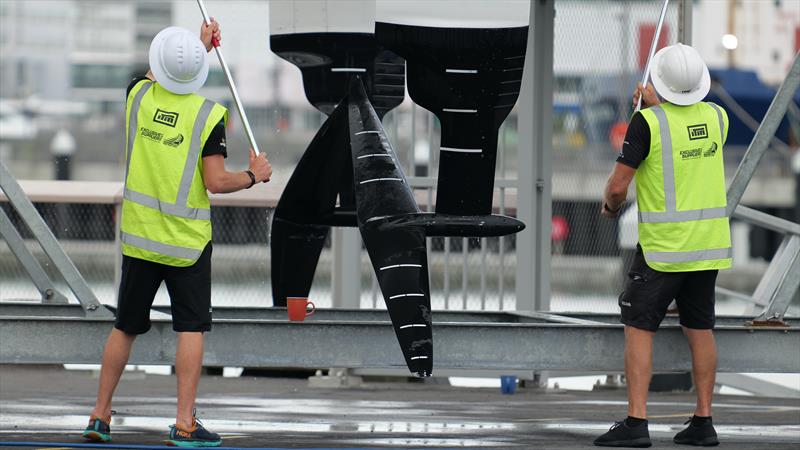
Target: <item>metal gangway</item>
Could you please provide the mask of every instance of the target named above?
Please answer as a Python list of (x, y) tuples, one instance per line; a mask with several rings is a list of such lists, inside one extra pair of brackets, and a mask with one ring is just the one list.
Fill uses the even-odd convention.
[[(517, 311), (434, 311), (435, 370), (538, 370), (618, 372), (622, 366), (623, 332), (615, 314), (556, 314), (545, 311), (549, 292), (551, 159), (552, 145), (550, 106), (553, 94), (553, 2), (531, 2), (531, 24), (538, 32), (530, 34), (522, 94), (520, 98), (521, 147), (533, 150), (521, 153), (519, 162), (530, 174), (518, 180), (517, 214), (531, 228), (519, 237)], [(70, 305), (34, 257), (5, 211), (0, 208), (0, 232), (42, 296), (38, 302), (0, 302), (0, 364), (97, 364), (114, 317), (113, 308), (102, 305), (8, 169), (0, 161), (0, 185), (4, 199), (10, 203), (80, 303)], [(783, 234), (783, 241), (752, 295), (723, 292), (762, 307), (754, 316), (718, 316), (715, 337), (720, 348), (718, 366), (719, 372), (797, 372), (800, 368), (800, 320), (785, 315), (800, 286), (800, 225), (738, 204), (800, 84), (800, 58), (798, 54), (751, 142), (728, 190), (728, 216)], [(283, 368), (307, 368), (334, 367), (406, 370), (386, 311), (358, 309), (319, 309), (311, 321), (299, 323), (287, 322), (283, 308), (239, 307), (214, 307), (214, 329), (206, 340), (205, 365)], [(133, 349), (131, 364), (171, 365), (176, 343), (166, 307), (153, 307), (163, 315)], [(688, 347), (675, 317), (667, 317), (654, 343), (654, 371), (689, 371)], [(682, 1), (681, 14), (690, 13), (691, 1)]]

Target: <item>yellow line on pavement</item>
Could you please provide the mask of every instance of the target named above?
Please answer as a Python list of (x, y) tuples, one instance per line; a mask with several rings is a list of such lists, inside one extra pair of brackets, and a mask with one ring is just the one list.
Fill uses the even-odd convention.
[(663, 415), (648, 415), (647, 419), (652, 419), (673, 418), (677, 418), (681, 417), (686, 418), (691, 418), (694, 414), (690, 412), (691, 413), (682, 413)]
[(519, 419), (516, 421), (523, 422), (527, 422), (546, 421), (563, 421), (576, 420), (572, 418), (542, 418), (540, 419)]
[(223, 434), (221, 434), (221, 438), (222, 437), (226, 440), (237, 439), (241, 439), (251, 437), (250, 435), (241, 435), (227, 436)]

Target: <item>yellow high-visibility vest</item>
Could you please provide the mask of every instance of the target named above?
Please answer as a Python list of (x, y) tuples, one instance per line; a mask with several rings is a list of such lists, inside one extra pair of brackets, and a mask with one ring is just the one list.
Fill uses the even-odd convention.
[(636, 171), (637, 202), (639, 213), (639, 239), (647, 265), (656, 270), (666, 272), (682, 272), (731, 268), (732, 254), (726, 196), (723, 156), (723, 145), (727, 136), (728, 120), (726, 112), (720, 106), (710, 103), (701, 102), (693, 105), (682, 106), (665, 103), (642, 110), (642, 114), (649, 126), (651, 141), (649, 154)]
[(196, 94), (180, 95), (172, 93), (151, 80), (141, 80), (129, 93), (126, 110), (126, 165), (120, 236), (123, 255), (177, 267), (185, 267), (194, 264), (211, 238), (210, 203), (203, 179), (201, 152), (208, 136), (221, 119), (227, 120), (227, 109)]

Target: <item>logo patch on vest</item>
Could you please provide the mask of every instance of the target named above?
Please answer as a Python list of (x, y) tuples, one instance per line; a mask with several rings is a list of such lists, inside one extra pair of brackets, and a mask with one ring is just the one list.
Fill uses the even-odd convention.
[(140, 127), (140, 133), (142, 137), (156, 142), (160, 142), (163, 137), (163, 133), (157, 132), (144, 127)]
[(158, 108), (152, 121), (172, 127), (176, 126), (179, 115), (178, 113), (165, 111)]
[(183, 135), (179, 133), (179, 134), (173, 137), (164, 140), (163, 143), (164, 144), (168, 146), (175, 147), (179, 146), (184, 140), (184, 139)]
[(713, 157), (716, 153), (718, 146), (716, 142), (712, 142), (712, 145), (703, 153), (703, 157)]
[(680, 151), (681, 159), (683, 160), (696, 159), (701, 157), (703, 152), (701, 148), (696, 148), (692, 149), (684, 150)]
[(688, 136), (690, 140), (704, 139), (708, 138), (708, 132), (706, 124), (701, 124), (697, 125), (692, 125), (687, 127), (688, 132)]

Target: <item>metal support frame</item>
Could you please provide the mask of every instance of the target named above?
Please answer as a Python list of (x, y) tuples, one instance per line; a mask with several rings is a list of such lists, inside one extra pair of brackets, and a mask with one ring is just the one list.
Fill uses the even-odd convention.
[(41, 295), (42, 303), (48, 303), (65, 304), (69, 302), (61, 292), (56, 289), (52, 281), (47, 275), (41, 266), (26, 246), (21, 236), (13, 225), (10, 219), (3, 209), (0, 207), (0, 234), (6, 241), (11, 251), (23, 267)]
[[(215, 318), (214, 330), (206, 339), (205, 364), (219, 366), (318, 368), (324, 367), (373, 368), (405, 368), (402, 354), (394, 350), (398, 344), (386, 311), (364, 311), (322, 310), (302, 323), (285, 321), (285, 310), (279, 308), (249, 309), (249, 318)], [(553, 322), (509, 313), (452, 312), (447, 314), (434, 314), (435, 361), (437, 369), (621, 371), (623, 365), (621, 349), (625, 342), (621, 323), (603, 323), (613, 317), (583, 316), (593, 324)], [(12, 316), (6, 308), (0, 318), (0, 363), (99, 363), (102, 347), (112, 321), (82, 317)], [(720, 349), (719, 372), (796, 372), (800, 364), (800, 333), (793, 330), (744, 326), (740, 319), (720, 320), (714, 335)], [(151, 331), (139, 337), (131, 356), (131, 364), (173, 364), (177, 338), (168, 319), (154, 318)], [(688, 349), (679, 324), (673, 319), (664, 323), (654, 344), (654, 371), (689, 371), (692, 362), (686, 356)], [(68, 305), (36, 305), (36, 309), (67, 309)]]
[(549, 311), (550, 295), (552, 191), (552, 116), (553, 94), (553, 64), (555, 0), (531, 0), (527, 51), (521, 92), (519, 100), (518, 201), (517, 217), (528, 227), (517, 235), (517, 263), (516, 290), (517, 310), (528, 310)]
[[(0, 162), (0, 187), (25, 224), (30, 230), (36, 240), (62, 276), (84, 309), (86, 315), (90, 317), (107, 318), (113, 317), (110, 311), (101, 305), (84, 279), (60, 245), (55, 237), (15, 179), (2, 162)], [(30, 277), (35, 277), (34, 273), (29, 272)]]
[(727, 207), (729, 216), (734, 212), (743, 196), (744, 192), (779, 125), (787, 110), (788, 105), (800, 85), (800, 52), (795, 57), (789, 72), (777, 92), (763, 119), (736, 172), (727, 193)]
[(758, 303), (767, 303), (763, 310), (752, 322), (761, 324), (787, 326), (783, 319), (792, 299), (800, 287), (800, 225), (740, 205), (739, 203), (757, 167), (787, 110), (789, 103), (800, 85), (800, 52), (795, 57), (789, 72), (778, 90), (735, 174), (727, 193), (728, 215), (785, 234), (784, 239), (753, 294), (754, 300)]
[(759, 315), (754, 319), (754, 323), (765, 322), (769, 323), (773, 322), (783, 324), (783, 319), (794, 296), (800, 286), (800, 236), (795, 235), (785, 237), (769, 265), (767, 271), (754, 292), (755, 300), (770, 301)]
[(693, 0), (678, 0), (678, 34), (677, 38), (679, 42), (685, 45), (692, 45)]
[(332, 266), (332, 306), (339, 308), (356, 308), (360, 307), (361, 287), (361, 253), (362, 245), (360, 233), (358, 228), (333, 227), (332, 232), (332, 243), (334, 259)]

